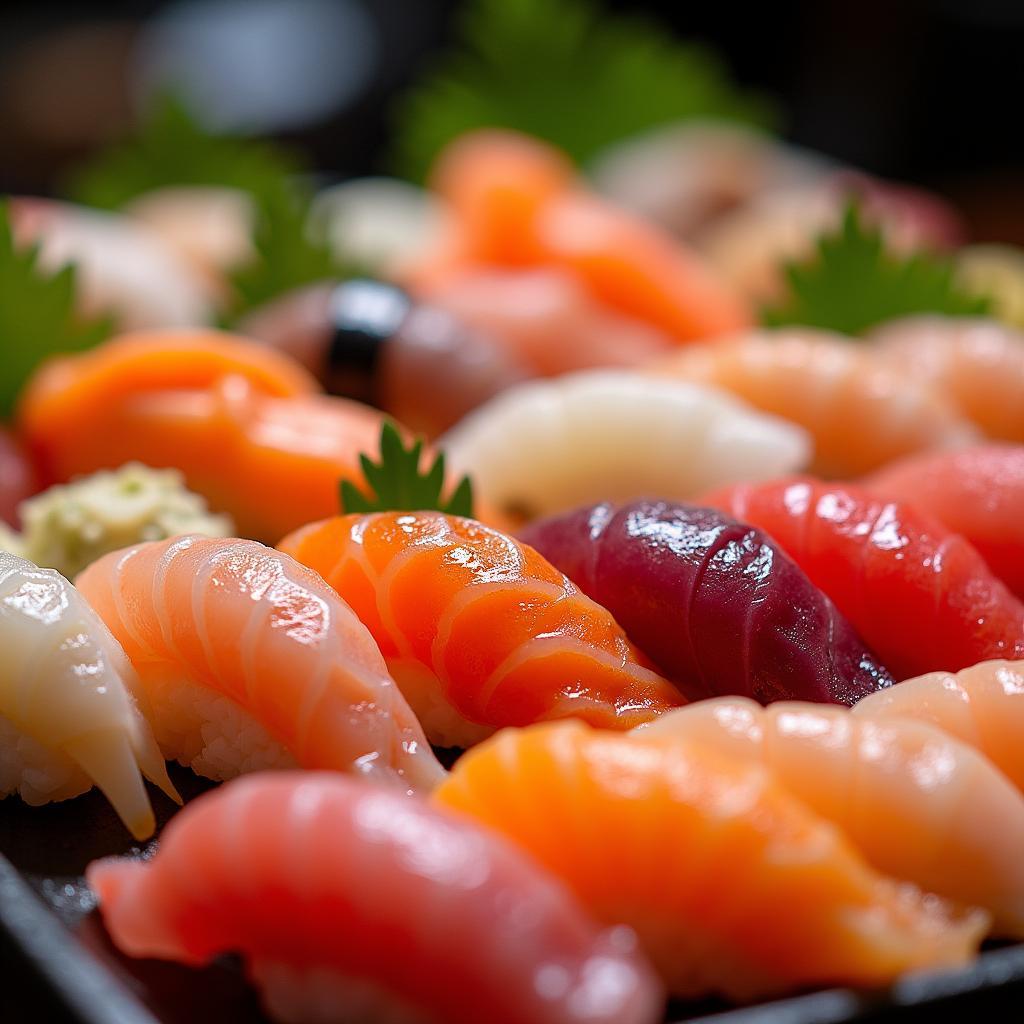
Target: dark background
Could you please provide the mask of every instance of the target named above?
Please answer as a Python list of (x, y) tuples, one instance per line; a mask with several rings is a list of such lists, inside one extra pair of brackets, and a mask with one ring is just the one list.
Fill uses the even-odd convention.
[[(975, 239), (1024, 242), (1024, 0), (949, 0), (929, 3), (874, 0), (834, 3), (641, 2), (605, 0), (609, 9), (655, 14), (678, 34), (710, 43), (721, 53), (737, 80), (778, 98), (786, 137), (885, 176), (924, 184), (952, 198), (966, 215)], [(0, 37), (0, 190), (51, 192), (67, 166), (130, 123), (132, 106), (125, 68), (143, 22), (172, 4), (148, 2), (58, 4), (41, 0), (4, 21)], [(370, 17), (379, 55), (360, 93), (348, 105), (313, 125), (279, 133), (311, 154), (318, 166), (333, 175), (382, 171), (392, 99), (450, 36), (457, 0), (337, 0), (360, 5)], [(551, 0), (552, 18), (557, 16), (558, 0)]]

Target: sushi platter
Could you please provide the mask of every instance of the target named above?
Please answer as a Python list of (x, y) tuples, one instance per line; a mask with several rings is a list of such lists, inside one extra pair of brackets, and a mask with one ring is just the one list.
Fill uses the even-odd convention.
[[(396, 130), (405, 178), (331, 179), (271, 142), (226, 134), (174, 94), (141, 105), (137, 128), (46, 195), (0, 195), (0, 1024), (904, 1024), (950, 1018), (1024, 1019), (1024, 249), (972, 242), (969, 220), (942, 195), (890, 181), (773, 136), (764, 105), (690, 50), (589, 0), (564, 0), (557, 33), (545, 0), (467, 0), (467, 30), (443, 74), (425, 71)], [(557, 125), (489, 40), (533, 50), (559, 111), (578, 110), (581, 75), (602, 109), (636, 92), (613, 138), (589, 123)], [(659, 111), (643, 108), (647, 73), (660, 78)], [(592, 67), (561, 74), (576, 51), (601, 55)]]

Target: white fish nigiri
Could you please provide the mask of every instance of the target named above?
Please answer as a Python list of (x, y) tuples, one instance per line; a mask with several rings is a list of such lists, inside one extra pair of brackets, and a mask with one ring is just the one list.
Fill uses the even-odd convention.
[(718, 698), (672, 711), (636, 732), (651, 741), (692, 742), (734, 758), (765, 766), (778, 783), (804, 804), (840, 828), (876, 869), (966, 906), (981, 907), (992, 914), (994, 931), (1002, 936), (1024, 937), (1024, 798), (990, 761), (966, 744), (924, 722), (902, 719), (885, 720), (852, 715), (848, 709), (802, 702), (779, 702), (764, 708), (747, 698)]
[(0, 755), (0, 798), (16, 792), (32, 806), (76, 796), (97, 784), (137, 839), (151, 835), (156, 823), (142, 778), (143, 774), (174, 799), (179, 799), (166, 773), (165, 764), (148, 725), (137, 708), (133, 694), (135, 674), (125, 654), (105, 624), (70, 583), (55, 570), (43, 569), (9, 552), (0, 552)]
[(480, 496), (489, 503), (530, 517), (555, 513), (600, 500), (624, 501), (646, 496), (683, 500), (731, 482), (772, 478), (802, 469), (811, 457), (810, 436), (797, 425), (755, 411), (733, 396), (713, 388), (621, 370), (575, 372), (552, 380), (533, 381), (512, 387), (476, 410), (437, 442), (459, 471), (470, 473)]

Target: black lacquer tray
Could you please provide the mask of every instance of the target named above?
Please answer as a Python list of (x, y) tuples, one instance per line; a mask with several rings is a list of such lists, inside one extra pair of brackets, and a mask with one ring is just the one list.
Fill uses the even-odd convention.
[[(86, 865), (97, 856), (145, 852), (131, 841), (106, 801), (95, 791), (71, 801), (31, 809), (15, 798), (0, 802), (0, 1024), (255, 1024), (267, 1024), (254, 993), (248, 987), (237, 964), (228, 958), (200, 971), (155, 961), (135, 961), (122, 957), (109, 942), (81, 876)], [(873, 994), (831, 989), (739, 1009), (708, 1003), (671, 1005), (667, 1020), (727, 1024), (835, 1024), (866, 1021), (905, 1024), (957, 1020), (1024, 1022), (1024, 944), (989, 949), (967, 970), (907, 977), (891, 990)], [(187, 800), (209, 786), (185, 770), (172, 770), (173, 781)], [(176, 807), (160, 793), (152, 793), (160, 824), (164, 824)]]

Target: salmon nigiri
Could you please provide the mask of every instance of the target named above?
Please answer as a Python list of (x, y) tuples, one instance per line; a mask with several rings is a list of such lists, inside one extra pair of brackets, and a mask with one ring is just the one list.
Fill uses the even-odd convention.
[(313, 378), (285, 356), (241, 339), (201, 332), (187, 335), (158, 332), (118, 339), (87, 353), (45, 363), (28, 385), (19, 410), (20, 430), (50, 483), (65, 481), (74, 476), (137, 461), (155, 468), (181, 469), (190, 488), (204, 496), (216, 511), (229, 512), (243, 535), (274, 541), (285, 532), (336, 511), (338, 478), (357, 478), (359, 452), (373, 450), (381, 427), (381, 413), (359, 403), (321, 395)]
[(882, 363), (864, 346), (838, 335), (809, 330), (791, 329), (774, 333), (761, 332), (679, 350), (649, 367), (654, 372), (728, 390), (754, 407), (797, 423), (809, 432), (814, 444), (813, 471), (826, 477), (858, 476), (901, 456), (924, 449), (961, 444), (977, 436), (973, 426), (961, 416), (957, 408), (929, 386)]
[(981, 751), (1024, 793), (1024, 747), (1021, 742), (1024, 731), (1024, 663), (992, 659), (954, 673), (935, 672), (910, 679), (893, 688), (890, 695), (874, 694), (855, 705), (854, 712), (863, 716), (912, 718), (931, 723)]
[(179, 799), (167, 775), (165, 765), (150, 728), (135, 702), (139, 683), (120, 645), (79, 591), (53, 569), (42, 569), (22, 558), (0, 550), (0, 754), (0, 798), (16, 792), (30, 805), (71, 798), (97, 784), (136, 838), (148, 838), (156, 825), (143, 780), (143, 774), (174, 799)]
[(225, 953), (240, 953), (271, 1017), (284, 1022), (387, 1024), (657, 1024), (664, 1006), (660, 988), (628, 928), (599, 928), (562, 887), (507, 841), (425, 804), (326, 773), (265, 773), (231, 783), (194, 801), (168, 825), (152, 860), (105, 859), (91, 864), (86, 874), (115, 945), (130, 955), (202, 965)]
[(518, 843), (539, 862), (567, 883), (600, 921), (630, 924), (673, 993), (686, 997), (714, 991), (742, 1001), (813, 984), (881, 985), (909, 969), (962, 963), (972, 955), (988, 919), (983, 912), (955, 917), (939, 899), (878, 875), (834, 826), (821, 819), (775, 782), (763, 767), (737, 762), (693, 743), (656, 743), (630, 735), (595, 732), (578, 723), (551, 723), (524, 730), (507, 730), (464, 756), (434, 796), (435, 803), (467, 814)]
[(978, 550), (992, 571), (1019, 597), (1024, 597), (1024, 446), (991, 444), (946, 452), (925, 453), (893, 463), (861, 482), (869, 489), (883, 498), (909, 503), (939, 519), (946, 527), (962, 535)]
[(837, 825), (876, 869), (966, 906), (980, 906), (991, 913), (996, 933), (1024, 938), (1024, 798), (994, 766), (970, 746), (923, 722), (894, 718), (887, 720), (853, 716), (847, 709), (796, 702), (779, 702), (765, 709), (744, 698), (718, 698), (679, 709), (640, 729), (636, 735), (654, 741), (691, 741), (737, 759), (763, 765), (782, 786), (818, 814)]
[(392, 672), (435, 744), (467, 747), (502, 726), (524, 725), (543, 719), (577, 716), (595, 725), (625, 730), (683, 702), (681, 695), (638, 656), (610, 614), (585, 596), (560, 572), (527, 545), (472, 520), (435, 512), (349, 515), (315, 523), (283, 539), (279, 548), (322, 575), (354, 609), (376, 638)]
[(512, 267), (553, 266), (572, 273), (605, 306), (652, 326), (680, 343), (748, 327), (751, 317), (747, 305), (700, 260), (656, 226), (607, 202), (583, 186), (562, 154), (541, 141), (511, 132), (487, 130), (461, 136), (441, 155), (433, 175), (433, 185), (455, 214), (455, 225), (450, 237), (409, 274), (414, 290), (430, 288), (471, 266), (488, 265)]
[(924, 316), (894, 321), (875, 330), (870, 336), (878, 355), (907, 379), (912, 378), (928, 383), (950, 400), (989, 437), (1024, 443), (1024, 333), (994, 321)]
[(607, 502), (529, 524), (521, 536), (615, 616), (630, 638), (685, 693), (695, 699), (722, 694), (750, 695), (763, 703), (792, 698), (849, 704), (893, 681), (831, 602), (766, 534), (712, 509), (666, 502), (639, 501), (616, 508)]
[(143, 704), (164, 754), (210, 778), (224, 779), (259, 768), (300, 766), (345, 771), (409, 789), (429, 789), (443, 775), (416, 720), (390, 676), (374, 640), (345, 603), (316, 575), (289, 557), (255, 542), (188, 537), (142, 544), (102, 557), (78, 577), (78, 586), (121, 643), (139, 675)]
[(979, 553), (964, 539), (909, 504), (887, 501), (855, 486), (828, 484), (808, 479), (785, 479), (764, 484), (740, 485), (704, 497), (703, 501), (767, 532), (832, 600), (898, 680), (942, 668), (957, 670), (988, 658), (1024, 656), (1024, 606), (988, 568)]

